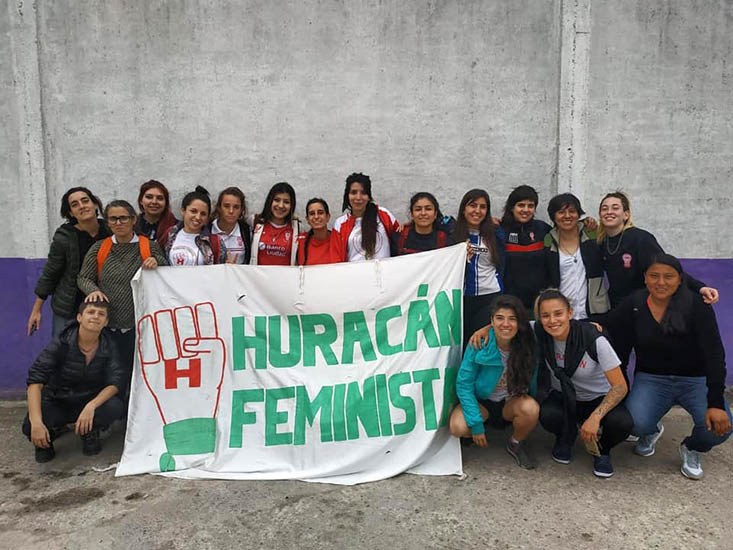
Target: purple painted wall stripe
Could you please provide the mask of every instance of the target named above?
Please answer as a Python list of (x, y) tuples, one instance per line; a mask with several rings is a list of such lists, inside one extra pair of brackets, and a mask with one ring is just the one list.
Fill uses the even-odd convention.
[[(51, 327), (51, 311), (48, 303), (44, 306), (42, 329), (31, 337), (27, 337), (25, 333), (27, 319), (34, 300), (33, 290), (46, 259), (0, 258), (0, 303), (6, 304), (0, 322), (0, 331), (4, 336), (6, 344), (0, 360), (0, 399), (23, 398), (25, 391), (25, 381), (28, 367), (50, 339)], [(715, 306), (716, 314), (727, 357), (733, 349), (733, 259), (684, 259), (684, 268), (697, 278), (721, 291), (721, 301)], [(727, 376), (727, 385), (733, 385), (733, 369), (729, 365)]]

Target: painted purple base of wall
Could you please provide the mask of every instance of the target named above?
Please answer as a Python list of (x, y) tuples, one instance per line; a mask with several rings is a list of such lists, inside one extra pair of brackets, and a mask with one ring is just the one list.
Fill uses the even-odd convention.
[(26, 324), (35, 298), (34, 289), (46, 259), (0, 258), (0, 303), (5, 304), (0, 320), (0, 331), (6, 343), (0, 361), (0, 399), (15, 399), (24, 397), (26, 376), (30, 364), (50, 340), (52, 319), (52, 312), (48, 301), (43, 307), (41, 329), (29, 338), (26, 334)]
[[(34, 299), (33, 290), (46, 259), (0, 258), (0, 303), (6, 304), (0, 322), (0, 333), (4, 335), (6, 345), (0, 361), (0, 399), (21, 399), (25, 393), (25, 383), (28, 367), (50, 339), (52, 314), (47, 301), (43, 311), (42, 329), (31, 337), (26, 336), (26, 324)], [(682, 263), (687, 271), (710, 286), (718, 288), (721, 294), (721, 301), (715, 306), (716, 314), (727, 357), (733, 349), (733, 259), (685, 259)], [(728, 367), (727, 384), (733, 386), (733, 368)]]

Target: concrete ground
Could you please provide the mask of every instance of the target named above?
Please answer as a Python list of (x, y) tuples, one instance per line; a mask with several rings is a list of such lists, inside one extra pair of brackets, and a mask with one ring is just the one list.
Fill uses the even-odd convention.
[(704, 456), (705, 478), (696, 482), (683, 478), (679, 469), (678, 445), (691, 426), (685, 411), (675, 409), (664, 419), (666, 430), (653, 457), (642, 459), (632, 454), (632, 444), (622, 443), (613, 456), (616, 475), (607, 481), (593, 477), (590, 458), (578, 443), (571, 466), (556, 465), (548, 454), (553, 439), (539, 427), (530, 438), (541, 462), (535, 471), (521, 471), (503, 449), (503, 436), (498, 431), (490, 434), (490, 448), (464, 447), (465, 478), (403, 475), (385, 481), (348, 487), (290, 481), (274, 482), (188, 481), (148, 475), (115, 479), (112, 471), (96, 472), (93, 468), (115, 463), (121, 453), (123, 434), (117, 430), (106, 440), (103, 452), (95, 457), (83, 457), (77, 437), (67, 433), (56, 442), (57, 456), (50, 464), (35, 464), (30, 444), (21, 436), (19, 428), (25, 410), (21, 404), (3, 404), (0, 411), (0, 547), (19, 549), (94, 548), (109, 549), (304, 548), (436, 549), (441, 548), (733, 548), (733, 526), (730, 521), (733, 500), (733, 445), (730, 441)]

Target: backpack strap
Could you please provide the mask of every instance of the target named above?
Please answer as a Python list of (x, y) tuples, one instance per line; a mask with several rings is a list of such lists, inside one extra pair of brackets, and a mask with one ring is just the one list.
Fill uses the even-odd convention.
[(212, 249), (214, 264), (219, 264), (220, 246), (220, 240), (218, 235), (214, 235), (210, 235), (210, 240)]
[(151, 256), (151, 249), (150, 240), (148, 237), (140, 235), (139, 237), (139, 249), (142, 261), (144, 261)]
[(102, 242), (97, 254), (97, 276), (99, 280), (101, 273), (102, 267), (108, 256), (114, 243), (113, 242), (112, 237), (106, 237)]
[(401, 230), (398, 241), (398, 250), (400, 254), (404, 252), (406, 241), (410, 231), (411, 225), (404, 225), (402, 232)]
[[(102, 268), (111, 250), (114, 243), (113, 242), (112, 237), (107, 237), (102, 242), (97, 254), (97, 274), (98, 280), (101, 275)], [(149, 237), (139, 235), (139, 249), (142, 261), (144, 261), (151, 256), (151, 246)]]
[(437, 232), (436, 242), (437, 248), (442, 248), (446, 246), (447, 236), (445, 232), (439, 229)]

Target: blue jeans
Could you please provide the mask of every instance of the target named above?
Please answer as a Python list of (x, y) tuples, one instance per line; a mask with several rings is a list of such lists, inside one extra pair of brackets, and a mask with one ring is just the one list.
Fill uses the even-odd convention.
[[(731, 436), (731, 432), (723, 436), (718, 436), (707, 429), (705, 416), (708, 408), (706, 378), (669, 375), (655, 375), (636, 371), (632, 388), (626, 401), (626, 406), (634, 421), (633, 433), (639, 437), (651, 434), (657, 431), (657, 424), (673, 405), (680, 405), (692, 416), (694, 425), (692, 432), (683, 442), (689, 449), (701, 452), (707, 452), (713, 447), (722, 443)], [(731, 412), (728, 403), (724, 401), (725, 410), (730, 420)]]
[(62, 331), (69, 322), (76, 317), (71, 318), (67, 318), (53, 313), (52, 322), (52, 339), (58, 338)]

